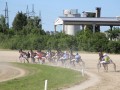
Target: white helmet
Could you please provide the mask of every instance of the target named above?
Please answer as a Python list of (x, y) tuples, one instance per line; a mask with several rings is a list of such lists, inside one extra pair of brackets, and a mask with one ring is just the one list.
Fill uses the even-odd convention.
[(65, 50), (64, 53), (67, 53)]
[(103, 56), (107, 56), (107, 53), (104, 53)]

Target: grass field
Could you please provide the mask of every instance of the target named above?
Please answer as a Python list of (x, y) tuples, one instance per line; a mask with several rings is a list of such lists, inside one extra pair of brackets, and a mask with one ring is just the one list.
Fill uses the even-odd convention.
[(83, 78), (81, 74), (80, 73), (80, 72), (69, 69), (68, 69), (57, 67), (50, 66), (37, 64), (25, 64), (17, 63), (13, 63), (13, 65), (17, 65), (19, 67), (23, 68), (27, 70), (27, 75), (24, 77), (20, 77), (22, 78), (15, 79), (8, 81), (0, 83), (0, 90), (44, 90), (44, 84), (45, 80), (48, 80), (48, 90), (58, 90), (62, 88), (71, 86), (72, 85), (77, 84), (85, 80), (86, 79), (85, 77)]

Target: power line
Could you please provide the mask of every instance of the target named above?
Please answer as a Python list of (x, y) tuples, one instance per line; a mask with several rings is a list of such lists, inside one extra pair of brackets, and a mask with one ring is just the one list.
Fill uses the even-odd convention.
[(34, 5), (33, 3), (32, 8), (32, 12), (29, 12), (29, 17), (33, 18), (34, 20), (35, 16)]

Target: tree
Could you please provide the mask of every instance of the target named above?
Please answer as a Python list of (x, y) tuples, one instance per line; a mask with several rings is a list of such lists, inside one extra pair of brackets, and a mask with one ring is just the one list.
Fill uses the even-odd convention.
[(5, 18), (2, 14), (0, 17), (0, 32), (5, 33), (7, 29), (7, 27), (5, 22)]
[(41, 22), (41, 19), (39, 17), (35, 17), (34, 20), (34, 26), (39, 28), (42, 29), (42, 26), (40, 22)]
[(94, 51), (98, 51), (102, 49), (103, 50), (105, 51), (107, 47), (108, 40), (105, 35), (104, 33), (94, 33), (91, 40), (90, 39), (90, 43), (91, 47), (89, 47), (94, 49)]
[(120, 32), (120, 28), (114, 27), (113, 30), (110, 30), (106, 31), (108, 34), (108, 38), (110, 38), (110, 40), (117, 39), (119, 36)]
[(27, 23), (27, 16), (21, 12), (18, 12), (14, 19), (13, 24), (12, 22), (13, 28), (13, 29), (17, 31), (17, 32), (22, 30), (25, 25), (26, 27)]
[(120, 53), (120, 41), (116, 42), (117, 41), (108, 41), (110, 42), (106, 45), (108, 46), (107, 52), (112, 53)]
[(33, 33), (31, 34), (36, 34), (39, 35), (37, 34), (41, 35), (45, 35), (45, 33), (43, 29), (42, 31), (42, 26), (40, 22), (41, 21), (38, 17), (30, 18), (30, 16), (27, 20), (27, 25), (25, 26), (24, 27), (21, 33), (25, 35), (28, 34)]

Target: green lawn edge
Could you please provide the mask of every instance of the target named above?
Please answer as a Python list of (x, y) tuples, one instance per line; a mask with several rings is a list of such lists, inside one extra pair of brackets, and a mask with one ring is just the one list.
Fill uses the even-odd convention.
[(14, 66), (24, 69), (26, 71), (26, 75), (24, 77), (16, 78), (15, 79), (3, 82), (0, 83), (0, 90), (44, 90), (44, 84), (45, 80), (48, 80), (48, 90), (61, 90), (59, 89), (70, 87), (74, 85), (79, 84), (86, 80), (87, 80), (87, 75), (86, 75), (83, 77), (79, 71), (77, 71), (70, 69), (59, 67), (55, 67), (46, 65), (36, 64), (14, 63), (10, 63)]

